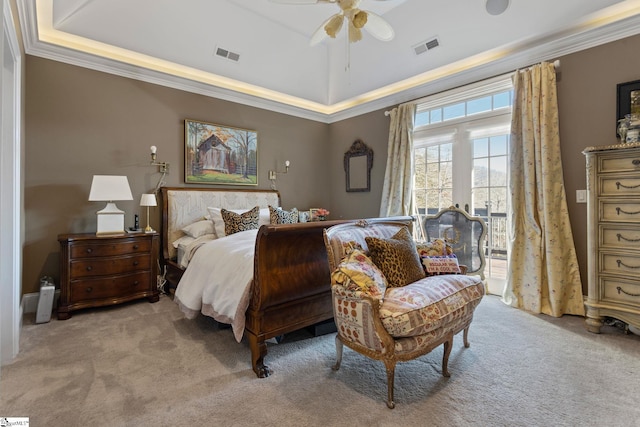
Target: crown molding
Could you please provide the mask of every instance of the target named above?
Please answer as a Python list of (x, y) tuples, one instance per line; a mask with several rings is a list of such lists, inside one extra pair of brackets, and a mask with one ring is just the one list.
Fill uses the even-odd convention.
[[(17, 0), (24, 45), (24, 49), (27, 54), (107, 73), (258, 108), (324, 123), (332, 123), (418, 99), (445, 90), (513, 71), (541, 61), (551, 60), (586, 49), (635, 35), (640, 34), (640, 14), (591, 29), (582, 29), (580, 25), (542, 37), (514, 42), (478, 56), (478, 60), (474, 63), (473, 58), (468, 58), (457, 64), (440, 67), (419, 75), (425, 82), (360, 104), (340, 109), (340, 105), (332, 106), (340, 110), (327, 114), (248, 94), (151, 69), (40, 41), (38, 34), (35, 0)], [(446, 69), (461, 70), (448, 73)], [(350, 104), (348, 99), (344, 104)]]

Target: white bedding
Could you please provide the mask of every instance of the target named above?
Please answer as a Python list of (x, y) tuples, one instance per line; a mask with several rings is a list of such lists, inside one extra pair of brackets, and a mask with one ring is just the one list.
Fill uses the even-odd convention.
[(245, 325), (245, 314), (250, 298), (250, 286), (253, 277), (255, 244), (258, 230), (248, 230), (206, 242), (200, 246), (191, 258), (189, 264), (178, 285), (174, 299), (188, 318), (193, 318), (200, 313), (209, 316), (222, 323), (231, 324), (236, 341), (241, 342)]

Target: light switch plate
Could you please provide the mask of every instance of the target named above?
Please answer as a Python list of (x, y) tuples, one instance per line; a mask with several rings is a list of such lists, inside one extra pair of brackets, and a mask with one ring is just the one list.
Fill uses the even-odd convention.
[(585, 190), (576, 190), (576, 203), (586, 203), (587, 201), (587, 191)]

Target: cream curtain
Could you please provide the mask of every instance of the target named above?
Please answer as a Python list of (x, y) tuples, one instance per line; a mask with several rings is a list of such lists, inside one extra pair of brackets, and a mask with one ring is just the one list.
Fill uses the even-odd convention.
[(543, 63), (515, 73), (514, 78), (514, 100), (511, 131), (510, 192), (512, 215), (509, 228), (509, 264), (507, 282), (502, 300), (510, 305), (535, 313), (542, 313), (556, 317), (566, 314), (584, 315), (583, 297), (579, 272), (567, 207), (561, 159), (558, 118), (555, 69), (551, 63)]
[(412, 158), (414, 118), (416, 109), (415, 103), (405, 103), (391, 111), (388, 152), (380, 211), (380, 217), (400, 215), (413, 215), (413, 197), (412, 193), (413, 183)]

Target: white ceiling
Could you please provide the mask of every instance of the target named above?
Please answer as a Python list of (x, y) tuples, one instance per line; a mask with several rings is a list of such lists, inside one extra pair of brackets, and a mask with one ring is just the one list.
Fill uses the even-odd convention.
[[(502, 15), (492, 16), (485, 11), (485, 0), (362, 0), (360, 7), (382, 16), (396, 31), (392, 42), (381, 42), (365, 32), (362, 41), (347, 46), (343, 29), (339, 37), (310, 48), (309, 40), (314, 31), (330, 16), (340, 10), (336, 4), (295, 5), (279, 4), (266, 0), (54, 0), (17, 0), (27, 53), (138, 79), (324, 122), (330, 122), (393, 105), (463, 84), (489, 77), (596, 45), (640, 33), (640, 0), (511, 0), (508, 8)], [(441, 46), (417, 56), (412, 46), (435, 37)], [(218, 47), (241, 55), (237, 62), (214, 55)]]

